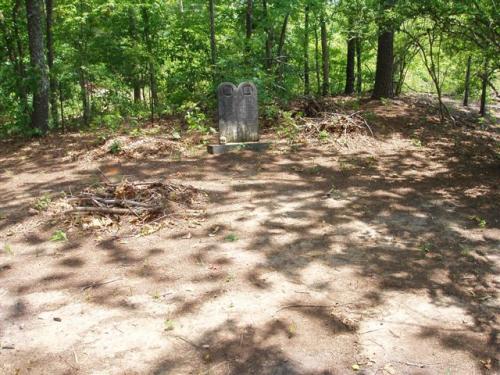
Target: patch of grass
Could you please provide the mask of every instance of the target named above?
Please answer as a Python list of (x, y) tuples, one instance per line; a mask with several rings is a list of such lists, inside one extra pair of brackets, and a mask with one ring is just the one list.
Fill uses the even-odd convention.
[(155, 291), (152, 295), (153, 300), (158, 301), (160, 298), (161, 297), (158, 291)]
[(483, 229), (487, 227), (487, 221), (483, 218), (480, 217), (476, 215), (474, 215), (470, 217), (470, 220), (474, 221), (478, 227)]
[(313, 167), (307, 168), (306, 171), (309, 174), (314, 174), (316, 175), (320, 173), (321, 171), (321, 167), (320, 165), (316, 165)]
[(390, 100), (387, 98), (381, 98), (380, 100), (383, 106), (386, 106), (390, 104)]
[(328, 132), (324, 130), (323, 130), (318, 134), (318, 138), (323, 141), (328, 140), (330, 136)]
[(5, 242), (4, 248), (4, 252), (9, 255), (14, 255), (14, 253), (12, 249), (10, 244), (6, 243)]
[(113, 141), (108, 150), (110, 154), (116, 155), (122, 152), (122, 147), (121, 143), (117, 140), (116, 140), (114, 141)]
[(471, 249), (467, 246), (460, 244), (462, 245), (459, 245), (461, 251), (460, 252), (461, 255), (465, 257), (469, 257), (471, 254)]
[(175, 327), (174, 322), (172, 319), (166, 319), (164, 322), (164, 331), (170, 331), (174, 330)]
[(55, 242), (63, 242), (68, 241), (68, 239), (67, 235), (64, 231), (60, 230), (58, 230), (51, 236), (50, 241)]
[(433, 247), (431, 243), (425, 242), (426, 243), (422, 243), (419, 245), (419, 249), (424, 255), (429, 253), (430, 252), (431, 252)]
[(291, 322), (287, 327), (287, 333), (289, 338), (291, 338), (296, 335), (297, 331), (297, 326), (295, 322)]
[(419, 148), (423, 146), (423, 144), (421, 140), (417, 138), (412, 138), (411, 141), (412, 145), (416, 147), (420, 147)]
[(239, 240), (238, 236), (236, 234), (230, 233), (232, 234), (227, 235), (224, 239), (225, 242), (235, 242)]
[(49, 194), (46, 193), (44, 194), (36, 200), (33, 207), (38, 211), (46, 211), (50, 205), (52, 201), (52, 199)]

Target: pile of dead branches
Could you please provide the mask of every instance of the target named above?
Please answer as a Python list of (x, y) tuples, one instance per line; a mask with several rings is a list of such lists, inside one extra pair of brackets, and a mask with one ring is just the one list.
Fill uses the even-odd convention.
[(333, 134), (339, 136), (345, 136), (349, 133), (357, 133), (367, 131), (373, 136), (374, 136), (373, 132), (367, 121), (362, 115), (362, 110), (351, 114), (335, 112), (323, 112), (319, 114), (319, 117), (309, 118), (304, 118), (304, 124), (300, 126), (303, 133), (308, 136), (315, 137), (320, 137), (324, 134)]
[(109, 182), (85, 189), (81, 193), (69, 197), (67, 201), (72, 208), (65, 213), (70, 214), (96, 214), (108, 216), (109, 215), (129, 215), (145, 221), (167, 215), (173, 211), (175, 205), (192, 206), (201, 193), (195, 188), (178, 184), (158, 182), (130, 182), (125, 180), (119, 183), (113, 183)]

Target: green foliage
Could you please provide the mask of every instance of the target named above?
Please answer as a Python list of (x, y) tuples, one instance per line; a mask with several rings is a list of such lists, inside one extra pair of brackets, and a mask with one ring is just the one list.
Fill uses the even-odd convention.
[(200, 108), (198, 103), (188, 101), (183, 104), (179, 109), (184, 115), (184, 119), (186, 123), (189, 130), (194, 131), (200, 131), (206, 133), (210, 132), (210, 128), (208, 124), (206, 114), (202, 112)]
[(8, 255), (12, 255), (10, 256), (14, 255), (14, 253), (10, 244), (6, 243), (4, 245), (4, 252)]
[(483, 228), (483, 229), (487, 227), (487, 221), (483, 218), (482, 218), (479, 216), (475, 215), (470, 217), (471, 220), (476, 223), (476, 224), (479, 228)]
[(293, 143), (296, 139), (300, 131), (298, 127), (294, 118), (293, 117), (291, 112), (287, 111), (283, 111), (279, 111), (277, 130), (280, 136), (286, 138), (288, 142)]
[(116, 140), (114, 140), (110, 146), (109, 149), (109, 153), (113, 154), (114, 155), (120, 154), (122, 151), (122, 146), (120, 141)]
[(166, 319), (164, 322), (164, 330), (166, 331), (170, 331), (174, 330), (175, 327), (174, 322), (172, 319)]
[(46, 193), (47, 194), (43, 194), (41, 197), (37, 198), (33, 206), (36, 210), (41, 211), (46, 211), (50, 205), (52, 201), (52, 199), (50, 195)]
[(239, 239), (237, 235), (232, 233), (232, 234), (227, 235), (224, 239), (226, 242), (235, 242), (239, 240)]
[(63, 242), (68, 241), (68, 239), (67, 235), (64, 231), (60, 230), (58, 230), (51, 236), (50, 240), (53, 242)]
[[(493, 1), (395, 0), (388, 1), (361, 0), (339, 1), (297, 0), (268, 2), (267, 15), (260, 3), (254, 2), (252, 35), (249, 41), (245, 34), (246, 3), (223, 0), (217, 2), (215, 15), (217, 56), (215, 67), (210, 60), (210, 42), (208, 32), (208, 8), (206, 2), (200, 0), (184, 1), (182, 10), (179, 1), (140, 0), (88, 1), (63, 0), (55, 2), (53, 33), (55, 61), (50, 75), (57, 81), (56, 99), (60, 117), (62, 106), (66, 130), (91, 126), (91, 130), (105, 129), (113, 132), (118, 130), (132, 118), (140, 124), (145, 119), (176, 115), (181, 116), (189, 130), (208, 132), (215, 109), (215, 89), (221, 81), (241, 82), (249, 79), (258, 86), (261, 114), (265, 120), (279, 122), (286, 138), (293, 139), (296, 133), (287, 116), (279, 110), (304, 93), (305, 48), (308, 52), (311, 92), (318, 96), (321, 89), (321, 44), (319, 32), (320, 18), (326, 18), (330, 61), (330, 88), (333, 93), (342, 93), (345, 83), (347, 39), (355, 38), (361, 41), (361, 50), (363, 90), (367, 92), (373, 88), (378, 38), (379, 29), (395, 29), (395, 81), (400, 89), (435, 92), (434, 85), (419, 54), (415, 53), (415, 43), (403, 30), (415, 32), (416, 39), (425, 42), (421, 33), (430, 27), (439, 34), (439, 46), (433, 46), (438, 55), (441, 86), (444, 94), (459, 98), (464, 92), (465, 61), (472, 56), (471, 96), (478, 99), (481, 73), (485, 59), (489, 60), (491, 82), (498, 83), (498, 10)], [(0, 137), (31, 137), (41, 135), (30, 123), (35, 74), (29, 65), (26, 11), (22, 5), (15, 19), (12, 10), (12, 2), (0, 0), (0, 97)], [(305, 41), (304, 10), (307, 3), (310, 9), (309, 40)], [(283, 46), (279, 57), (280, 33), (287, 15), (288, 23), (284, 33)], [(271, 30), (271, 59), (267, 60), (265, 46)], [(50, 121), (52, 128), (61, 123), (61, 118)], [(141, 135), (141, 130), (135, 126), (133, 135)], [(425, 51), (430, 51), (429, 43), (424, 43)], [(24, 55), (19, 57), (18, 43)]]

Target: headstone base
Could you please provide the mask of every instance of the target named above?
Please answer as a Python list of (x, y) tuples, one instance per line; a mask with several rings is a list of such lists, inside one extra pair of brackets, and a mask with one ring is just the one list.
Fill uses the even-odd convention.
[(272, 143), (254, 142), (246, 142), (244, 143), (236, 143), (218, 144), (208, 145), (207, 147), (208, 153), (216, 155), (225, 153), (236, 150), (249, 150), (251, 151), (262, 152), (267, 150)]

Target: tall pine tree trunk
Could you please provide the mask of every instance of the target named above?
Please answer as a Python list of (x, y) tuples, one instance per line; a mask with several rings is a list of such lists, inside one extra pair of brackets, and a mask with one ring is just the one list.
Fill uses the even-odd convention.
[(329, 95), (330, 91), (329, 70), (330, 69), (329, 62), (329, 54), (328, 39), (326, 22), (323, 14), (320, 21), (321, 34), (322, 56), (322, 72), (323, 76), (322, 95), (325, 96)]
[(351, 36), (347, 42), (347, 52), (346, 75), (346, 83), (344, 93), (347, 95), (351, 95), (354, 93), (355, 83), (355, 66), (356, 44), (356, 39)]
[(282, 26), (278, 46), (276, 57), (277, 68), (276, 69), (276, 74), (278, 85), (281, 85), (284, 77), (284, 66), (286, 57), (284, 51), (287, 29), (290, 13), (288, 12), (285, 16)]
[(273, 63), (272, 53), (273, 39), (274, 38), (273, 33), (273, 28), (272, 28), (267, 5), (267, 0), (263, 0), (262, 2), (266, 26), (266, 30), (265, 53), (265, 66), (268, 71), (270, 71), (272, 67)]
[(470, 55), (468, 58), (466, 71), (465, 84), (465, 90), (464, 95), (463, 106), (467, 107), (469, 103), (470, 87), (470, 82), (471, 68), (472, 58)]
[(57, 81), (55, 73), (53, 68), (54, 66), (54, 58), (53, 35), (52, 29), (53, 21), (53, 0), (46, 0), (46, 18), (47, 50), (47, 61), (49, 70), (50, 78), (50, 104), (51, 114), (53, 123), (57, 128), (58, 124), (58, 108), (57, 85)]
[(305, 8), (304, 31), (304, 95), (310, 95), (310, 89), (309, 54), (309, 7), (307, 4)]
[(316, 79), (317, 91), (316, 91), (318, 95), (321, 95), (321, 71), (319, 43), (319, 37), (317, 28), (317, 24), (314, 31), (316, 33), (314, 34), (315, 38), (315, 67)]
[(24, 62), (24, 50), (22, 40), (19, 31), (19, 27), (18, 16), (21, 9), (21, 0), (15, 0), (12, 12), (13, 28), (14, 37), (16, 45), (17, 53), (17, 69), (19, 77), (18, 83), (19, 95), (23, 113), (28, 117), (29, 115), (29, 107), (28, 102), (27, 89), (24, 81), (26, 76), (26, 70)]
[(45, 56), (44, 51), (44, 41), (42, 21), (42, 4), (41, 0), (26, 0), (26, 5), (28, 28), (29, 45), (31, 65), (33, 69), (34, 78), (33, 107), (31, 115), (31, 123), (32, 127), (38, 129), (44, 134), (48, 129), (49, 105), (49, 81)]
[(215, 23), (215, 6), (214, 1), (216, 0), (209, 0), (209, 8), (210, 30), (210, 42), (211, 62), (214, 73), (214, 79), (216, 75), (217, 50), (216, 44)]
[(362, 45), (361, 38), (357, 37), (356, 40), (356, 55), (357, 69), (356, 90), (358, 95), (362, 95)]
[(389, 30), (385, 31), (382, 31), (378, 38), (377, 60), (374, 89), (372, 97), (375, 99), (385, 98), (389, 98), (393, 96), (393, 59), (394, 61), (393, 52), (394, 33)]
[(487, 96), (488, 74), (488, 62), (489, 61), (485, 60), (483, 71), (481, 75), (482, 81), (481, 91), (480, 108), (480, 116), (485, 117), (487, 113)]
[(247, 0), (246, 15), (246, 43), (247, 43), (246, 47), (249, 52), (250, 49), (250, 42), (253, 30), (253, 0)]

